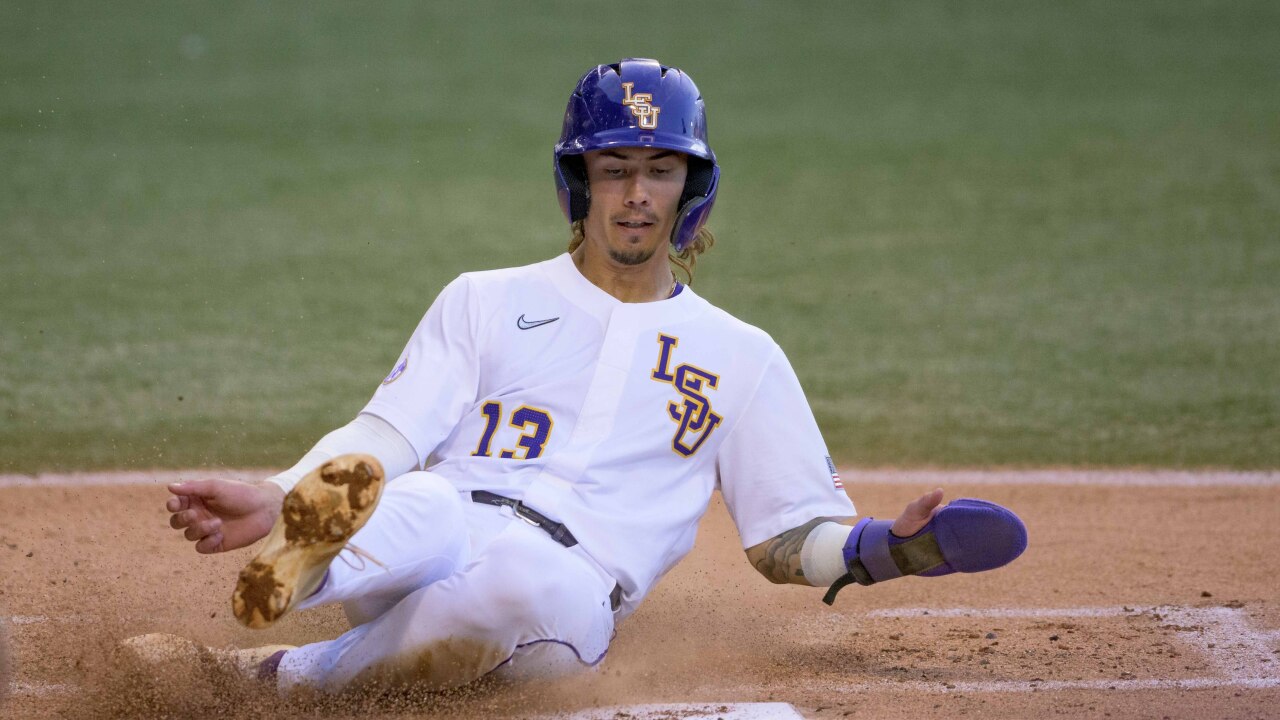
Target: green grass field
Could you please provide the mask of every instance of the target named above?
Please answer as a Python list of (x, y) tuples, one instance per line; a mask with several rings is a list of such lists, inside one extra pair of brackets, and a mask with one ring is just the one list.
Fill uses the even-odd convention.
[(362, 407), (437, 290), (460, 271), (535, 262), (560, 251), (567, 237), (550, 178), (551, 152), (568, 92), (587, 66), (625, 56), (654, 56), (690, 70), (708, 100), (713, 143), (726, 173), (712, 225), (721, 241), (699, 266), (698, 291), (773, 335), (791, 356), (837, 460), (856, 465), (1013, 466), (1049, 465), (1280, 468), (1280, 11), (1275, 2), (944, 2), (468, 3), (0, 3), (0, 472), (127, 467), (284, 466)]

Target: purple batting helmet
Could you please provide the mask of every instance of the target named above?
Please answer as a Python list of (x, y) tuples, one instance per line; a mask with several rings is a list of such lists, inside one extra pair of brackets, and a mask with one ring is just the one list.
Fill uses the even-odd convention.
[(561, 137), (554, 149), (555, 175), (560, 204), (571, 223), (587, 216), (590, 198), (583, 153), (613, 147), (651, 147), (678, 151), (688, 155), (688, 174), (671, 240), (676, 251), (681, 251), (692, 242), (710, 214), (718, 187), (719, 169), (707, 139), (706, 115), (702, 97), (690, 77), (678, 68), (665, 66), (652, 59), (628, 58), (614, 64), (596, 66), (582, 77), (568, 102)]

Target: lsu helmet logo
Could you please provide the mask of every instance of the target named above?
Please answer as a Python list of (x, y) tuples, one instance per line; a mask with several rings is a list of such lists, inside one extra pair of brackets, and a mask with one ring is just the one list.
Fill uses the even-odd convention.
[(652, 98), (652, 93), (633, 93), (634, 82), (621, 83), (625, 93), (622, 104), (628, 106), (633, 114), (638, 120), (638, 126), (643, 129), (656, 130), (658, 126), (658, 117), (662, 108), (651, 104)]
[(682, 397), (680, 402), (667, 402), (667, 415), (678, 425), (672, 441), (672, 449), (678, 454), (687, 458), (695, 454), (724, 418), (713, 411), (711, 403), (706, 394), (706, 390), (714, 390), (718, 386), (719, 376), (687, 363), (670, 368), (671, 352), (678, 343), (678, 338), (659, 333), (660, 354), (651, 378), (656, 381), (671, 384)]

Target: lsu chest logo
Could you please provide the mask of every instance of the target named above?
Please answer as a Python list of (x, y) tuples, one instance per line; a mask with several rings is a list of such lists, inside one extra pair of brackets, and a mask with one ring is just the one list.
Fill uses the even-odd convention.
[(667, 404), (667, 414), (678, 425), (672, 440), (672, 448), (679, 456), (690, 457), (695, 454), (724, 418), (714, 412), (705, 391), (717, 389), (719, 376), (685, 362), (671, 369), (672, 353), (678, 344), (678, 338), (659, 333), (658, 340), (660, 348), (656, 366), (651, 375), (652, 380), (672, 385), (681, 396), (680, 401), (672, 401)]
[(652, 98), (652, 93), (633, 93), (634, 82), (621, 83), (625, 94), (621, 104), (628, 106), (638, 121), (638, 126), (643, 129), (654, 130), (658, 128), (658, 117), (662, 108), (651, 104)]

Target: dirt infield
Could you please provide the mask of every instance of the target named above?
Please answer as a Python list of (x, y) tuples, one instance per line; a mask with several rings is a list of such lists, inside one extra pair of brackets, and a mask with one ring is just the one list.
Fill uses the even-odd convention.
[(843, 592), (832, 610), (820, 603), (821, 590), (772, 586), (748, 567), (728, 515), (717, 500), (703, 522), (695, 552), (663, 581), (637, 614), (623, 624), (601, 672), (569, 682), (534, 686), (484, 684), (456, 693), (281, 701), (212, 667), (206, 672), (154, 679), (123, 663), (113, 649), (120, 638), (147, 632), (174, 632), (216, 647), (305, 642), (335, 636), (347, 627), (339, 611), (329, 608), (297, 614), (264, 633), (244, 630), (229, 615), (229, 594), (237, 571), (252, 550), (202, 558), (167, 525), (162, 483), (190, 473), (57, 477), (0, 482), (0, 614), (15, 662), (5, 718), (206, 717), (526, 717), (629, 702), (790, 702), (809, 718), (1021, 717), (1058, 715), (1097, 717), (1275, 717), (1280, 698), (1280, 605), (1275, 592), (1280, 563), (1280, 478), (1273, 474), (1039, 473), (1017, 474), (845, 473), (848, 488), (863, 515), (893, 516), (904, 502), (937, 482), (953, 497), (978, 496), (1014, 507), (1028, 523), (1031, 547), (1015, 565), (992, 573), (936, 579), (912, 578)]

